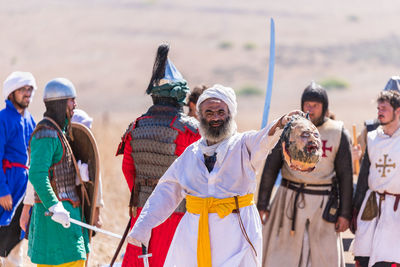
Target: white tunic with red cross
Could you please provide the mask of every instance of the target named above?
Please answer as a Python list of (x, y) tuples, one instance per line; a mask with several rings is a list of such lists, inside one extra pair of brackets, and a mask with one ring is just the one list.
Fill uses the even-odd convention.
[[(357, 219), (357, 229), (354, 242), (354, 255), (370, 257), (369, 266), (373, 266), (374, 263), (383, 261), (400, 263), (400, 209), (395, 208), (396, 197), (392, 195), (386, 194), (381, 202), (380, 215), (369, 221), (360, 220), (370, 194), (374, 192), (396, 194), (400, 194), (400, 128), (391, 136), (386, 135), (381, 126), (376, 130), (368, 133), (367, 146), (370, 163), (368, 182), (369, 189), (366, 194)], [(379, 208), (379, 201), (380, 195), (376, 194), (377, 205)]]

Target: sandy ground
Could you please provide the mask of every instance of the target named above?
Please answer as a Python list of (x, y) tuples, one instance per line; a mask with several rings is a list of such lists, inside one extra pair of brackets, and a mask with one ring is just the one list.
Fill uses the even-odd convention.
[[(0, 81), (4, 80), (11, 71), (18, 70), (30, 71), (36, 76), (39, 89), (30, 108), (35, 118), (40, 121), (44, 108), (41, 99), (44, 86), (49, 79), (62, 76), (71, 79), (77, 88), (79, 106), (95, 118), (94, 132), (98, 141), (101, 155), (104, 195), (106, 206), (103, 211), (104, 229), (122, 233), (127, 221), (128, 190), (121, 171), (121, 159), (114, 156), (120, 137), (130, 122), (145, 111), (152, 101), (143, 93), (150, 78), (155, 50), (160, 42), (168, 41), (171, 45), (170, 57), (191, 86), (201, 83), (210, 84), (219, 83), (233, 87), (238, 93), (249, 87), (260, 94), (251, 97), (239, 96), (239, 113), (237, 119), (240, 131), (260, 128), (267, 78), (269, 35), (269, 18), (274, 17), (276, 25), (276, 62), (270, 118), (275, 118), (290, 110), (299, 108), (301, 91), (313, 80), (320, 82), (329, 79), (345, 81), (349, 86), (344, 90), (329, 90), (330, 108), (349, 130), (353, 123), (360, 129), (364, 120), (375, 117), (375, 106), (373, 100), (391, 75), (399, 74), (400, 60), (400, 35), (398, 31), (398, 18), (400, 3), (395, 0), (382, 2), (359, 0), (351, 1), (339, 0), (330, 2), (313, 0), (297, 1), (292, 0), (272, 1), (255, 0), (250, 2), (235, 0), (227, 2), (182, 0), (178, 1), (78, 0), (63, 1), (45, 0), (6, 1), (0, 0)], [(117, 245), (117, 240), (100, 235), (94, 239), (91, 266), (109, 262), (113, 251)]]

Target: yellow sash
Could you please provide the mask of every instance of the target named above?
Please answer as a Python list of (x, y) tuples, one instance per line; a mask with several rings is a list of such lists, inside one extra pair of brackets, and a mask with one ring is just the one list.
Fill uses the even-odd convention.
[(84, 267), (85, 265), (85, 260), (78, 260), (76, 261), (75, 261), (58, 265), (51, 265), (39, 264), (36, 266), (41, 267), (54, 267), (52, 266), (57, 267)]
[[(197, 257), (198, 267), (212, 267), (211, 254), (211, 250), (209, 232), (208, 217), (208, 213), (217, 213), (221, 219), (230, 214), (234, 210), (236, 209), (236, 205), (234, 197), (219, 199), (211, 197), (207, 198), (203, 198), (187, 195), (186, 198), (186, 207), (188, 212), (195, 214), (200, 214), (198, 233), (197, 252)], [(247, 194), (249, 195), (241, 196), (237, 196), (239, 208), (245, 207), (254, 204), (254, 194)]]

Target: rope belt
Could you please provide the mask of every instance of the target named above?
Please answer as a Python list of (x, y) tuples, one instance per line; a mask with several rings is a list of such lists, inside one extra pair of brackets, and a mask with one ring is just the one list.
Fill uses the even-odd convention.
[[(239, 209), (254, 204), (254, 194), (246, 194), (248, 195), (219, 199), (211, 197), (207, 198), (202, 198), (189, 195), (186, 196), (186, 207), (188, 212), (200, 215), (198, 232), (197, 251), (197, 261), (199, 267), (212, 267), (211, 254), (211, 249), (209, 233), (208, 217), (208, 213), (217, 213), (221, 219), (232, 213), (238, 213), (240, 219)], [(245, 232), (243, 224), (240, 218), (241, 228), (246, 239), (251, 245), (254, 250), (254, 248)]]
[(324, 187), (331, 186), (331, 184), (312, 184), (300, 183), (291, 181), (284, 178), (282, 178), (281, 185), (295, 191), (296, 193), (294, 200), (293, 208), (292, 221), (291, 231), (290, 234), (294, 236), (295, 231), (295, 227), (297, 212), (297, 208), (299, 196), (304, 194), (319, 195), (330, 195), (330, 190), (317, 190), (305, 188), (309, 186), (314, 187)]
[(11, 169), (13, 167), (17, 167), (26, 169), (30, 169), (28, 167), (23, 164), (15, 162), (11, 162), (6, 159), (3, 159), (2, 163), (3, 165), (3, 169), (4, 173), (5, 173), (7, 169)]

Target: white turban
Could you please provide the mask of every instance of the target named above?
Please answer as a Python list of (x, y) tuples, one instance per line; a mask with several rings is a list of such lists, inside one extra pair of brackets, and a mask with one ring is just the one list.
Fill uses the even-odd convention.
[(235, 116), (237, 112), (237, 104), (236, 97), (235, 93), (233, 89), (229, 87), (225, 87), (219, 84), (216, 84), (211, 87), (205, 90), (200, 96), (197, 102), (196, 107), (197, 111), (200, 112), (200, 108), (201, 103), (208, 99), (213, 98), (219, 99), (220, 100), (227, 104), (229, 110), (232, 117), (236, 117)]
[(15, 71), (10, 74), (6, 79), (3, 85), (3, 95), (5, 100), (7, 100), (8, 96), (13, 92), (18, 89), (25, 86), (32, 86), (33, 90), (31, 96), (31, 100), (32, 100), (34, 93), (34, 92), (37, 88), (36, 82), (34, 77), (33, 76), (30, 72), (25, 72)]
[(74, 109), (74, 113), (72, 118), (71, 119), (72, 122), (77, 122), (83, 124), (90, 129), (92, 125), (93, 119), (84, 111), (80, 109)]

